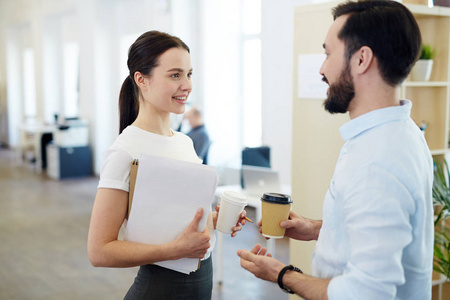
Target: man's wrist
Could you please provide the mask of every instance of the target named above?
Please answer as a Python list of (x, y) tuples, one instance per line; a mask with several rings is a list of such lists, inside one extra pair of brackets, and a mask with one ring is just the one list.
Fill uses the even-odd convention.
[(283, 278), (286, 272), (289, 271), (295, 271), (301, 273), (303, 273), (300, 269), (292, 265), (289, 265), (285, 267), (279, 272), (278, 279), (278, 284), (280, 288), (284, 291), (288, 293), (294, 294), (294, 292), (290, 289), (285, 286), (283, 282)]
[(318, 240), (318, 236), (319, 236), (322, 225), (322, 220), (311, 220), (313, 228), (313, 234), (314, 236), (312, 240)]
[(303, 225), (302, 225), (304, 233), (300, 234), (300, 238), (298, 238), (299, 240), (310, 241), (314, 241), (318, 240), (318, 236), (319, 236), (322, 225), (322, 221), (320, 220), (316, 220), (305, 218), (303, 218)]

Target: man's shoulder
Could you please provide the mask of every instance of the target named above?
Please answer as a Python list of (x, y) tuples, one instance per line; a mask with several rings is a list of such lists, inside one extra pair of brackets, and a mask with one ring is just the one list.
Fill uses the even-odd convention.
[(192, 138), (193, 137), (205, 137), (209, 138), (209, 135), (207, 131), (205, 126), (203, 125), (198, 127), (197, 127), (191, 130), (187, 135)]

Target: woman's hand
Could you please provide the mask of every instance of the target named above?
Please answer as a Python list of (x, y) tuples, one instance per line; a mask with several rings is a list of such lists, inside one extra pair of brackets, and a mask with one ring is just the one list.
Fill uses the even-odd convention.
[[(230, 229), (232, 230), (231, 237), (235, 237), (237, 234), (237, 232), (242, 230), (242, 226), (246, 224), (247, 220), (246, 219), (246, 212), (247, 211), (243, 210), (240, 215), (238, 221), (235, 226)], [(218, 216), (220, 210), (220, 206), (216, 206), (215, 208), (216, 212), (213, 212), (213, 221), (214, 229), (216, 229), (217, 222)]]
[(184, 258), (182, 257), (193, 258), (203, 258), (210, 246), (210, 237), (209, 232), (207, 227), (203, 232), (198, 232), (198, 225), (203, 215), (203, 209), (199, 208), (196, 213), (195, 217), (189, 225), (181, 235), (175, 242), (177, 245), (177, 252), (180, 253), (177, 258)]

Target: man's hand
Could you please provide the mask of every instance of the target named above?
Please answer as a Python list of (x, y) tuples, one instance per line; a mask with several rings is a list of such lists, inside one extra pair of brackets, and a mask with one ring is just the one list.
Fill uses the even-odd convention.
[(272, 257), (271, 253), (267, 253), (267, 249), (262, 247), (260, 244), (257, 244), (250, 252), (244, 249), (238, 250), (237, 255), (241, 258), (240, 263), (242, 267), (252, 273), (258, 278), (277, 283), (278, 275), (285, 265), (279, 261)]
[[(301, 216), (290, 210), (289, 219), (281, 222), (280, 225), (282, 228), (286, 228), (285, 236), (298, 240), (307, 241), (313, 240), (317, 240), (322, 225), (322, 221), (308, 219)], [(257, 223), (261, 227), (259, 231), (262, 234), (262, 219)]]
[(289, 218), (288, 220), (282, 221), (280, 225), (282, 228), (286, 228), (285, 236), (298, 240), (307, 241), (313, 240), (317, 240), (322, 223), (321, 221), (317, 221), (308, 219), (301, 216), (290, 210)]

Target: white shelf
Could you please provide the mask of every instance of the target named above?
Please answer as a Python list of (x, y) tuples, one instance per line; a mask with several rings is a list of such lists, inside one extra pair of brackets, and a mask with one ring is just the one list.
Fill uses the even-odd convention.
[(441, 17), (442, 16), (446, 16), (446, 17), (450, 16), (450, 7), (441, 7), (443, 6), (439, 7)]
[(432, 280), (432, 286), (433, 286), (445, 283), (446, 282), (450, 280), (444, 276), (445, 275), (439, 274), (439, 279)]
[[(433, 156), (439, 156), (449, 154), (450, 150), (448, 146), (450, 130), (450, 53), (449, 55), (450, 41), (449, 37), (450, 29), (450, 8), (438, 6), (430, 7), (426, 5), (428, 1), (424, 0), (405, 0), (402, 2), (416, 2), (414, 3), (403, 3), (414, 15), (420, 28), (423, 41), (438, 49), (438, 54), (434, 60), (432, 76), (433, 81), (413, 81), (410, 76), (402, 85), (400, 91), (400, 97), (408, 99), (413, 102), (413, 108), (410, 116), (417, 122), (426, 120), (430, 126), (425, 135), (428, 144)], [(424, 4), (414, 4), (419, 2)]]
[(448, 87), (450, 86), (450, 82), (444, 81), (405, 81), (403, 84), (403, 86), (408, 87)]
[(439, 149), (435, 150), (430, 150), (431, 154), (434, 155), (444, 155), (450, 152), (450, 150), (448, 149)]
[(443, 14), (442, 10), (441, 12), (441, 7), (436, 6), (431, 8), (427, 6), (424, 5), (414, 4), (403, 3), (412, 13), (418, 16), (439, 16)]

